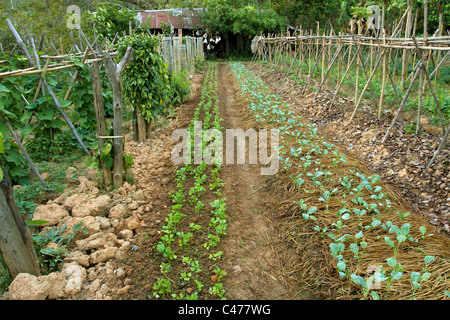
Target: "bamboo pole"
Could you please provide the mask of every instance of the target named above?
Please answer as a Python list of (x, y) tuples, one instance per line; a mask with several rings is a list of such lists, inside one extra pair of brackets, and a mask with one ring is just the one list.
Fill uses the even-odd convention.
[[(365, 76), (366, 81), (368, 78), (367, 72), (364, 65), (362, 60), (361, 51), (359, 51), (358, 54), (358, 56), (362, 65), (363, 73)], [(369, 82), (369, 87), (374, 104), (374, 106), (375, 108), (377, 104), (375, 98), (374, 92), (372, 87)], [(353, 34), (351, 34), (352, 39), (355, 44), (355, 46), (360, 46), (356, 44), (356, 41)]]
[(349, 120), (349, 124), (353, 119), (359, 106), (368, 87), (379, 65), (382, 58), (385, 54), (385, 50), (387, 49), (384, 49), (381, 53), (381, 54), (378, 58), (373, 70), (372, 70), (371, 74), (364, 87), (360, 95), (360, 97)]
[[(75, 83), (79, 77), (80, 71), (77, 69), (74, 75), (71, 80), (71, 84)], [(89, 47), (86, 47), (83, 57), (81, 61), (81, 63), (84, 63), (87, 58), (87, 56), (89, 52)], [(67, 92), (66, 92), (64, 100), (68, 100), (71, 92), (71, 88), (73, 88), (69, 85)]]
[[(401, 87), (402, 91), (404, 87), (406, 73), (407, 69), (409, 55), (407, 50), (403, 49), (402, 63), (401, 82)], [(405, 38), (409, 38), (410, 37), (411, 21), (411, 17), (412, 9), (411, 4), (409, 4), (409, 8), (407, 16), (405, 32)], [(411, 0), (409, 0), (409, 3), (411, 3)]]
[(324, 81), (324, 77), (325, 61), (325, 45), (326, 43), (325, 38), (322, 38), (322, 47), (323, 45), (322, 55), (321, 72), (321, 80), (322, 82)]
[[(333, 106), (333, 105), (341, 87), (353, 63), (354, 59), (358, 57), (358, 53), (360, 49), (361, 48), (358, 48), (352, 58), (350, 62), (350, 59), (345, 72), (337, 87), (334, 95), (330, 103), (329, 109), (330, 108)], [(351, 46), (350, 44), (350, 49), (348, 50), (351, 50)]]
[(445, 145), (450, 133), (450, 125), (448, 129), (447, 127), (447, 130), (442, 138), (439, 146), (435, 152), (434, 153), (432, 158), (425, 168), (425, 171), (429, 169), (436, 159), (438, 155)]
[(359, 72), (360, 60), (360, 56), (358, 55), (356, 59), (356, 75), (355, 86), (354, 99), (354, 103), (356, 107), (358, 94), (359, 84)]
[[(340, 54), (339, 53), (338, 62), (338, 70), (336, 83), (338, 83), (340, 78), (341, 72), (341, 65), (342, 55)], [(338, 39), (339, 42), (339, 46), (342, 46), (343, 45), (341, 39), (341, 38)], [(349, 47), (347, 47), (347, 52), (349, 49)], [(341, 35), (341, 32), (339, 32), (339, 35)], [(344, 54), (343, 56), (345, 56), (345, 52)]]
[(35, 64), (35, 63), (30, 54), (28, 50), (26, 50), (25, 44), (24, 44), (22, 39), (11, 22), (9, 18), (6, 18), (5, 20), (8, 26), (12, 32), (15, 38), (19, 45), (22, 49), (27, 59), (34, 68)]
[(322, 80), (317, 91), (315, 96), (313, 100), (314, 102), (318, 96), (327, 77), (333, 66), (336, 61), (336, 60), (340, 53), (342, 48), (342, 46), (340, 46), (337, 52), (333, 58), (331, 63), (327, 70), (325, 75), (322, 76)]
[(315, 60), (315, 64), (314, 65), (311, 73), (302, 89), (301, 95), (303, 95), (311, 79), (315, 69), (318, 64), (320, 57), (321, 50), (323, 50), (323, 48), (322, 46), (319, 50), (318, 54)]
[(0, 114), (0, 119), (5, 125), (8, 129), (22, 152), (31, 169), (34, 174), (38, 179), (44, 188), (48, 188), (48, 186), (43, 179), (37, 169), (30, 157), (28, 153), (21, 142), (21, 141), (8, 121), (4, 116)]
[(414, 69), (415, 73), (414, 76), (404, 97), (397, 110), (396, 114), (395, 114), (393, 119), (382, 140), (381, 143), (384, 144), (389, 136), (392, 129), (401, 111), (406, 103), (407, 100), (412, 90), (414, 84), (419, 74), (420, 70), (420, 66), (423, 62), (421, 60), (415, 70)]
[[(435, 93), (434, 88), (434, 87), (428, 74), (427, 70), (423, 64), (421, 64), (421, 67), (423, 72), (425, 76), (436, 105), (440, 119), (442, 128), (442, 134), (445, 134), (445, 127), (442, 113), (439, 102)], [(412, 37), (419, 53), (421, 53), (421, 52), (414, 37)]]
[[(382, 118), (381, 117), (383, 100), (384, 98), (385, 85), (386, 77), (386, 54), (384, 54), (383, 57), (383, 62), (382, 81), (382, 86), (380, 96), (378, 114), (378, 119)], [(386, 34), (384, 28), (383, 31), (383, 43), (386, 43)], [(383, 1), (383, 5), (384, 7), (384, 3)], [(389, 51), (390, 53), (390, 48)]]
[(423, 82), (423, 72), (420, 73), (419, 83), (418, 102), (418, 109), (416, 127), (416, 134), (419, 134), (420, 130), (421, 111), (422, 107)]
[[(439, 29), (438, 36), (440, 37), (442, 36), (443, 28), (444, 28), (443, 23), (443, 12), (439, 12)], [(438, 77), (439, 77), (439, 67), (436, 67), (436, 71), (435, 84), (433, 85), (436, 85)], [(439, 61), (441, 57), (441, 51), (438, 51), (437, 54), (437, 61)], [(442, 5), (440, 3), (439, 5), (439, 11), (441, 11), (441, 9)]]

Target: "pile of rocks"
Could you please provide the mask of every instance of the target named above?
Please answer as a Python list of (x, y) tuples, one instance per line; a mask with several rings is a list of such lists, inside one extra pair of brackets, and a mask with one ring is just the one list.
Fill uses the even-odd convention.
[[(73, 232), (73, 227), (80, 223), (84, 232), (76, 232), (74, 238), (67, 247), (67, 253), (60, 271), (37, 277), (29, 274), (19, 274), (11, 284), (8, 291), (3, 298), (20, 300), (31, 299), (35, 300), (54, 299), (110, 299), (114, 295), (125, 294), (130, 287), (130, 281), (127, 277), (128, 273), (120, 266), (120, 262), (125, 260), (131, 249), (138, 228), (145, 227), (141, 214), (151, 211), (152, 206), (147, 203), (144, 192), (136, 187), (125, 183), (123, 187), (107, 195), (100, 195), (97, 182), (84, 177), (77, 177), (78, 187), (73, 190), (66, 192), (56, 199), (36, 208), (33, 220), (43, 220), (48, 222), (42, 225), (41, 233), (49, 231), (52, 227), (57, 230), (66, 226), (65, 230), (61, 233), (63, 237)], [(49, 243), (49, 247), (56, 247), (55, 243)]]

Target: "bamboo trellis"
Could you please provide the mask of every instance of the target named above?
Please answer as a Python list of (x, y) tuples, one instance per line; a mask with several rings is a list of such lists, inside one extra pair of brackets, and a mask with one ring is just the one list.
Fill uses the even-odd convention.
[[(446, 130), (440, 103), (435, 90), (435, 80), (440, 68), (445, 65), (450, 54), (450, 36), (420, 37), (388, 37), (382, 29), (380, 38), (375, 32), (373, 36), (352, 33), (335, 35), (326, 35), (310, 30), (297, 29), (294, 35), (278, 36), (272, 35), (255, 37), (252, 46), (253, 60), (258, 60), (271, 65), (276, 69), (286, 73), (285, 77), (294, 76), (302, 86), (299, 92), (302, 96), (308, 88), (312, 88), (314, 74), (320, 69), (316, 82), (317, 86), (313, 102), (317, 99), (326, 84), (335, 87), (332, 98), (321, 112), (332, 108), (345, 80), (349, 78), (349, 72), (356, 72), (356, 80), (354, 84), (354, 109), (346, 125), (352, 122), (364, 99), (368, 97), (368, 104), (376, 110), (380, 119), (387, 86), (391, 87), (395, 93), (397, 108), (394, 117), (381, 142), (385, 143), (390, 135), (392, 129), (412, 92), (415, 85), (419, 81), (418, 90), (419, 102), (416, 129), (419, 133), (421, 114), (421, 103), (427, 86), (434, 100), (442, 129), (442, 136), (440, 145), (435, 153), (435, 157), (428, 163), (427, 168), (429, 168), (439, 152), (444, 146), (450, 130), (450, 125)], [(381, 91), (376, 92), (372, 87), (375, 74), (382, 79)], [(400, 75), (400, 79), (394, 76), (397, 71)], [(364, 82), (363, 90), (360, 90), (360, 84)], [(398, 84), (400, 80), (400, 88), (398, 93)], [(428, 72), (430, 65), (433, 71)], [(402, 61), (396, 64), (400, 57)]]
[[(93, 90), (93, 99), (97, 122), (97, 136), (100, 148), (108, 137), (114, 140), (123, 139), (122, 135), (106, 137), (105, 120), (100, 88), (98, 70), (102, 62), (117, 56), (117, 52), (110, 52), (103, 50), (104, 42), (100, 46), (96, 44), (98, 37), (91, 44), (80, 29), (80, 45), (75, 44), (72, 33), (72, 53), (62, 55), (51, 42), (50, 45), (57, 55), (43, 54), (38, 54), (32, 37), (25, 43), (9, 19), (6, 19), (9, 28), (15, 37), (17, 44), (12, 51), (20, 50), (25, 54), (25, 58), (18, 58), (29, 62), (29, 67), (23, 69), (8, 71), (0, 73), (0, 81), (5, 78), (38, 75), (40, 80), (34, 95), (33, 102), (37, 100), (41, 91), (44, 95), (45, 89), (52, 97), (54, 103), (62, 117), (70, 128), (86, 155), (91, 156), (90, 152), (83, 142), (76, 129), (62, 107), (60, 101), (46, 80), (51, 72), (74, 68), (77, 66), (73, 58), (81, 59), (81, 64), (90, 65)], [(160, 51), (168, 64), (170, 73), (176, 72), (186, 69), (190, 75), (193, 70), (196, 56), (204, 57), (203, 50), (202, 38), (185, 37), (184, 44), (180, 33), (178, 38), (170, 38), (169, 44), (161, 40)], [(1, 117), (0, 119), (8, 128), (34, 173), (43, 186), (48, 187), (27, 152), (20, 139), (15, 133), (11, 125), (5, 117)], [(111, 185), (110, 172), (103, 167), (105, 184)], [(77, 69), (71, 77), (71, 83), (76, 82), (80, 73)], [(65, 95), (65, 101), (69, 98), (71, 89), (69, 85)], [(29, 100), (21, 93), (22, 98), (26, 104), (30, 104)], [(112, 46), (118, 38), (118, 33), (111, 42)], [(38, 47), (42, 48), (43, 36)], [(82, 44), (85, 43), (85, 49), (81, 51)], [(0, 64), (7, 62), (7, 60), (0, 60)], [(173, 53), (168, 56), (166, 49)], [(46, 62), (42, 68), (41, 61)]]

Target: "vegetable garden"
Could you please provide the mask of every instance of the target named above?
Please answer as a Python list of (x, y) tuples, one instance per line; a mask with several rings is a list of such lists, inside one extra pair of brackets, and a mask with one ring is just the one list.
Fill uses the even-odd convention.
[[(233, 63), (232, 68), (244, 94), (249, 94), (249, 108), (255, 112), (256, 121), (275, 123), (281, 130), (280, 160), (283, 166), (283, 177), (280, 182), (274, 182), (274, 193), (280, 202), (286, 202), (286, 186), (290, 185), (288, 201), (280, 223), (285, 237), (301, 250), (299, 272), (303, 273), (301, 278), (295, 280), (302, 284), (307, 283), (320, 286), (319, 282), (332, 283), (329, 290), (338, 290), (341, 295), (355, 295), (354, 283), (358, 288), (356, 295), (367, 300), (369, 293), (374, 299), (411, 298), (420, 298), (435, 294), (434, 298), (442, 298), (449, 293), (446, 287), (447, 279), (439, 276), (448, 272), (448, 257), (445, 243), (438, 239), (433, 239), (422, 219), (413, 216), (393, 198), (388, 189), (380, 182), (380, 176), (361, 171), (357, 162), (341, 153), (339, 149), (319, 136), (317, 126), (308, 124), (264, 84), (259, 77), (249, 71), (240, 63)], [(317, 248), (322, 259), (311, 259), (308, 247)], [(368, 271), (374, 274), (370, 283), (363, 278)], [(375, 282), (382, 287), (381, 291), (371, 288)], [(311, 268), (316, 271), (309, 276), (304, 274)], [(433, 281), (431, 265), (435, 268)], [(383, 261), (382, 265), (374, 261)], [(336, 275), (340, 279), (336, 284)]]

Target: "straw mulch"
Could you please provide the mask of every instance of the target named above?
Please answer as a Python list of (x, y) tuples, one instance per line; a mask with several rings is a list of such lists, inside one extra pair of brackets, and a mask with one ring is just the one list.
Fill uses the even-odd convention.
[[(334, 241), (328, 234), (338, 237), (348, 234), (342, 255), (350, 274), (356, 274), (368, 280), (379, 266), (389, 274), (392, 270), (386, 260), (394, 255), (393, 249), (386, 244), (385, 237), (390, 237), (398, 247), (396, 258), (403, 268), (403, 274), (400, 279), (392, 281), (388, 291), (385, 281), (381, 282), (378, 288), (373, 288), (381, 299), (449, 299), (445, 291), (450, 295), (450, 238), (444, 234), (438, 234), (437, 229), (421, 216), (412, 213), (410, 204), (404, 202), (398, 192), (381, 180), (372, 186), (381, 186), (385, 195), (380, 202), (391, 201), (391, 206), (387, 209), (379, 207), (380, 213), (365, 213), (359, 222), (355, 214), (351, 213), (351, 219), (343, 221), (346, 226), (339, 233), (334, 225), (338, 220), (337, 212), (346, 204), (350, 211), (364, 208), (350, 201), (357, 196), (350, 194), (340, 182), (340, 178), (346, 176), (353, 180), (352, 189), (362, 181), (356, 172), (370, 178), (372, 174), (355, 156), (336, 146), (333, 148), (346, 156), (347, 162), (333, 166), (331, 157), (309, 151), (308, 146), (303, 146), (302, 155), (310, 154), (312, 162), (305, 173), (318, 171), (320, 166), (313, 162), (317, 159), (331, 173), (328, 179), (323, 179), (323, 190), (338, 189), (333, 194), (327, 208), (325, 203), (319, 200), (322, 194), (319, 188), (307, 177), (303, 176), (305, 183), (299, 188), (292, 179), (303, 170), (299, 159), (291, 157), (292, 166), (284, 171), (281, 165), (278, 173), (267, 180), (266, 191), (271, 191), (272, 197), (266, 200), (266, 218), (278, 231), (278, 240), (273, 245), (274, 253), (278, 258), (278, 264), (272, 266), (271, 273), (291, 291), (292, 297), (304, 291), (311, 292), (319, 299), (372, 299), (370, 292), (365, 297), (361, 286), (353, 282), (351, 278), (340, 277), (336, 259), (331, 255), (330, 246)], [(407, 240), (398, 245), (397, 234), (379, 226), (372, 229), (363, 228), (373, 222), (372, 218), (379, 219), (384, 226), (388, 221), (399, 228), (408, 223), (410, 227), (409, 235), (414, 241)], [(425, 264), (424, 260), (425, 256), (435, 256), (434, 260), (427, 266), (427, 271), (431, 273), (429, 279), (420, 283), (420, 288), (415, 290), (412, 284), (411, 273), (416, 272), (424, 273)], [(243, 110), (242, 117), (250, 128), (272, 127), (269, 123), (256, 122), (250, 110)], [(302, 218), (303, 211), (297, 203), (301, 198), (308, 207), (316, 207), (318, 211), (313, 214), (317, 221)], [(358, 259), (350, 249), (349, 244), (363, 240), (368, 244), (365, 249), (359, 248), (362, 255)], [(296, 139), (288, 138), (280, 142), (287, 149), (300, 147)], [(365, 187), (360, 194), (369, 204), (378, 202), (370, 198), (371, 193)], [(422, 233), (418, 230), (422, 226), (426, 226), (426, 236), (423, 240)], [(363, 239), (356, 239), (355, 235), (362, 230)], [(237, 103), (244, 104), (245, 99), (250, 98), (248, 94)], [(323, 143), (320, 133), (316, 140)], [(398, 214), (411, 213), (403, 218)], [(319, 232), (313, 229), (319, 225)], [(304, 126), (305, 133), (308, 128)]]

